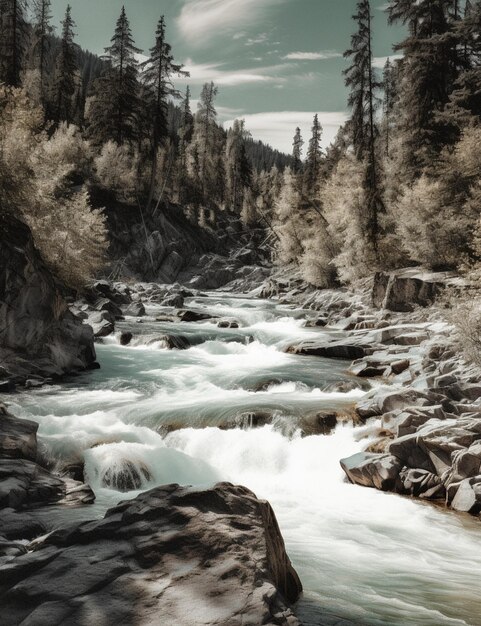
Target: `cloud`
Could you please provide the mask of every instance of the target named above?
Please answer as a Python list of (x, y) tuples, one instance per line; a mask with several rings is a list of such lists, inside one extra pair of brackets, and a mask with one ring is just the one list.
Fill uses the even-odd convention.
[[(246, 120), (246, 127), (252, 134), (255, 139), (261, 140), (286, 153), (292, 153), (292, 142), (296, 127), (300, 127), (306, 144), (310, 136), (312, 123), (315, 112), (299, 111), (285, 111), (283, 112), (266, 112), (246, 115), (241, 117)], [(339, 128), (347, 119), (347, 114), (343, 112), (319, 112), (318, 116), (323, 128), (323, 138), (322, 143), (324, 147), (330, 144), (335, 137)], [(234, 120), (232, 119), (225, 122), (225, 127), (230, 127)]]
[(336, 51), (330, 50), (324, 50), (326, 51), (312, 52), (292, 52), (288, 54), (283, 57), (284, 59), (293, 60), (325, 60), (329, 59), (343, 57), (342, 53)]
[(385, 65), (388, 58), (389, 58), (391, 62), (404, 58), (402, 54), (393, 54), (393, 55), (381, 57), (375, 57), (374, 56), (372, 66), (378, 69), (383, 69)]
[(176, 82), (194, 84), (202, 84), (206, 82), (214, 81), (218, 86), (234, 86), (250, 84), (273, 83), (282, 83), (286, 79), (279, 75), (287, 69), (291, 68), (291, 64), (282, 64), (252, 69), (241, 69), (231, 70), (225, 69), (222, 63), (210, 63), (198, 64), (188, 58), (185, 62), (185, 69), (190, 73), (190, 77), (176, 80)]
[(183, 36), (189, 39), (190, 45), (198, 45), (204, 43), (211, 35), (228, 32), (235, 28), (237, 34), (241, 28), (258, 24), (271, 7), (284, 3), (287, 0), (184, 0), (184, 4), (177, 20), (177, 24)]

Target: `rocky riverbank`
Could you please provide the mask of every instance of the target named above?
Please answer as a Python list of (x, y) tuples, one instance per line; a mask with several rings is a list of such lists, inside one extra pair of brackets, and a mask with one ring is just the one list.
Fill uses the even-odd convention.
[(299, 624), (290, 607), (302, 591), (302, 585), (288, 558), (275, 516), (270, 506), (245, 488), (223, 483), (206, 490), (167, 485), (149, 491), (108, 511), (103, 520), (58, 527), (57, 514), (60, 506), (88, 507), (96, 498), (89, 487), (66, 476), (55, 475), (40, 464), (36, 438), (37, 423), (16, 418), (0, 405), (0, 598), (3, 624), (13, 626), (23, 622), (37, 625), (130, 623), (149, 624), (161, 614), (163, 624), (203, 624), (210, 625), (271, 624), (291, 626)]
[(262, 295), (293, 303), (318, 312), (319, 316), (313, 324), (343, 331), (341, 340), (333, 333), (329, 341), (303, 342), (289, 346), (288, 352), (332, 358), (354, 359), (349, 372), (356, 378), (370, 379), (374, 388), (355, 408), (355, 419), (364, 424), (367, 443), (364, 451), (340, 461), (348, 479), (355, 484), (438, 502), (456, 510), (478, 516), (481, 512), (481, 374), (478, 368), (465, 362), (454, 330), (438, 307), (432, 306), (437, 296), (446, 288), (463, 289), (462, 281), (448, 273), (428, 273), (413, 268), (389, 274), (379, 274), (356, 293), (340, 290), (316, 292), (295, 278), (286, 281), (285, 276), (272, 278), (256, 292)]

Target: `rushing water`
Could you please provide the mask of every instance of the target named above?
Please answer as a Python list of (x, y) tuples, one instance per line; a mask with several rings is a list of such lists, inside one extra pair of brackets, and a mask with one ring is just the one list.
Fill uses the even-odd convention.
[[(339, 425), (334, 434), (302, 437), (297, 427), (305, 416), (323, 410), (350, 406), (365, 393), (358, 388), (344, 393), (332, 389), (334, 383), (349, 379), (344, 362), (285, 354), (282, 349), (292, 341), (319, 337), (330, 331), (304, 328), (305, 313), (268, 302), (215, 293), (204, 298), (192, 299), (187, 305), (239, 320), (240, 329), (220, 329), (213, 323), (166, 323), (145, 319), (141, 325), (130, 319), (121, 325), (136, 335), (131, 346), (122, 347), (113, 338), (97, 349), (102, 369), (83, 375), (64, 385), (22, 394), (14, 399), (12, 409), (20, 416), (33, 418), (40, 423), (39, 438), (46, 455), (58, 460), (74, 457), (84, 461), (87, 478), (97, 494), (97, 504), (70, 515), (101, 516), (107, 507), (138, 492), (121, 493), (105, 486), (105, 481), (131, 466), (143, 477), (142, 490), (163, 483), (206, 485), (225, 480), (245, 485), (273, 504), (290, 555), (306, 589), (297, 611), (306, 625), (353, 623), (363, 625), (430, 626), (481, 625), (481, 527), (475, 522), (426, 504), (345, 483), (338, 459), (360, 450), (366, 442), (359, 442), (361, 430)], [(167, 332), (185, 335), (193, 346), (187, 350), (164, 350), (153, 339)], [(272, 424), (257, 428), (249, 428), (252, 411), (273, 415)], [(149, 316), (160, 315), (161, 307), (150, 307)]]

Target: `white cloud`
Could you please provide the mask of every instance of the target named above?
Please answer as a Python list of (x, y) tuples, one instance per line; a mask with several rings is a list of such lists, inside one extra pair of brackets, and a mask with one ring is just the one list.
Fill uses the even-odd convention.
[(377, 68), (378, 69), (383, 69), (385, 65), (388, 58), (389, 58), (391, 62), (393, 62), (404, 57), (403, 56), (402, 54), (393, 54), (393, 55), (381, 57), (374, 57), (373, 60), (373, 67)]
[(202, 84), (206, 82), (214, 81), (218, 86), (233, 86), (249, 84), (272, 83), (280, 83), (286, 79), (279, 75), (285, 70), (290, 68), (291, 64), (283, 64), (257, 68), (253, 69), (244, 69), (230, 70), (224, 69), (222, 63), (210, 63), (198, 64), (188, 58), (185, 62), (185, 70), (190, 73), (190, 77), (176, 80), (176, 82), (194, 84)]
[(184, 4), (177, 20), (178, 27), (183, 35), (188, 38), (191, 45), (197, 45), (205, 42), (212, 34), (229, 32), (233, 29), (239, 34), (239, 28), (258, 24), (268, 9), (276, 5), (283, 3), (287, 0), (184, 0)]
[(295, 60), (325, 60), (329, 59), (343, 57), (342, 53), (336, 51), (330, 50), (324, 50), (326, 51), (312, 52), (292, 52), (283, 57), (284, 59)]
[(266, 33), (261, 33), (256, 37), (252, 38), (248, 38), (246, 42), (245, 43), (246, 46), (250, 46), (258, 44), (266, 43), (268, 40), (268, 34)]
[[(261, 140), (286, 153), (292, 153), (292, 143), (296, 127), (299, 126), (306, 144), (310, 136), (312, 123), (315, 112), (297, 111), (285, 111), (283, 112), (266, 112), (242, 116), (246, 123), (246, 127), (252, 134), (255, 139)], [(335, 137), (339, 128), (348, 118), (345, 112), (319, 112), (318, 116), (323, 128), (323, 136), (322, 143), (324, 147), (330, 144)], [(227, 128), (231, 126), (234, 120), (232, 119), (224, 123)]]

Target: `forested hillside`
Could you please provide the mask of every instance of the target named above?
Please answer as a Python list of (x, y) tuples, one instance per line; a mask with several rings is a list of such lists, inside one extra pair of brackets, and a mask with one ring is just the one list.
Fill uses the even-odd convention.
[[(327, 151), (321, 147), (323, 130), (316, 115), (310, 137), (303, 140), (300, 129), (294, 130), (293, 155), (284, 155), (252, 138), (242, 119), (226, 131), (217, 121), (216, 101), (218, 89), (214, 83), (205, 83), (196, 111), (192, 111), (189, 88), (182, 94), (175, 88), (175, 79), (188, 76), (169, 45), (167, 25), (160, 17), (146, 61), (141, 62), (126, 12), (123, 8), (102, 59), (80, 49), (75, 42), (75, 19), (69, 6), (58, 38), (51, 29), (50, 0), (2, 0), (0, 63), (1, 209), (21, 214), (33, 230), (36, 243), (53, 269), (68, 283), (78, 285), (92, 277), (102, 267), (107, 251), (108, 236), (103, 207), (90, 199), (101, 197), (110, 208), (118, 203), (134, 206), (146, 223), (167, 203), (176, 205), (188, 221), (215, 236), (219, 223), (241, 222), (246, 232), (265, 230), (271, 237), (274, 261), (298, 264), (306, 281), (320, 287), (356, 280), (376, 270), (419, 264), (434, 268), (473, 269), (481, 252), (479, 218), (481, 167), (477, 153), (480, 139), (481, 86), (481, 2), (470, 0), (390, 0), (388, 10), (390, 22), (404, 25), (407, 37), (395, 46), (395, 58), (387, 61), (382, 75), (375, 68), (372, 41), (373, 18), (368, 0), (358, 1), (344, 74), (349, 93), (350, 118)], [(50, 235), (53, 227), (59, 234), (52, 246)]]
[(399, 59), (387, 60), (382, 76), (377, 74), (373, 64), (373, 18), (368, 0), (357, 3), (351, 47), (344, 53), (349, 65), (344, 73), (349, 92), (350, 120), (339, 132), (336, 142), (324, 154), (319, 146), (319, 129), (315, 123), (304, 164), (299, 160), (303, 141), (298, 132), (294, 142), (297, 167), (285, 173), (283, 189), (276, 205), (276, 222), (280, 237), (279, 254), (282, 262), (299, 262), (306, 279), (321, 287), (330, 285), (338, 280), (349, 282), (377, 270), (420, 264), (433, 268), (470, 269), (478, 263), (480, 253), (480, 198), (481, 171), (479, 156), (481, 109), (480, 87), (481, 83), (481, 2), (468, 0), (391, 0), (388, 4), (389, 21), (405, 25), (408, 35), (394, 47)]
[[(51, 26), (51, 0), (1, 0), (0, 92), (0, 208), (25, 218), (33, 232), (36, 244), (54, 272), (67, 284), (78, 288), (101, 270), (108, 255), (108, 243), (120, 234), (112, 231), (112, 225), (119, 224), (115, 206), (132, 206), (132, 220), (141, 223), (147, 241), (151, 230), (159, 229), (158, 218), (164, 206), (177, 206), (177, 222), (186, 220), (197, 228), (201, 251), (204, 241), (203, 230), (213, 243), (218, 229), (233, 221), (248, 232), (261, 223), (260, 230), (267, 229), (273, 204), (273, 189), (280, 185), (282, 171), (293, 159), (251, 138), (242, 121), (238, 121), (226, 132), (218, 122), (215, 101), (219, 89), (212, 83), (205, 84), (196, 111), (191, 108), (189, 87), (182, 95), (174, 86), (174, 78), (189, 76), (174, 59), (163, 16), (159, 20), (146, 61), (139, 62), (141, 50), (136, 47), (125, 8), (121, 12), (102, 58), (80, 49), (75, 40), (75, 18), (69, 6), (57, 37)], [(188, 229), (185, 237), (191, 241), (193, 234)], [(121, 222), (128, 227), (123, 210)]]

